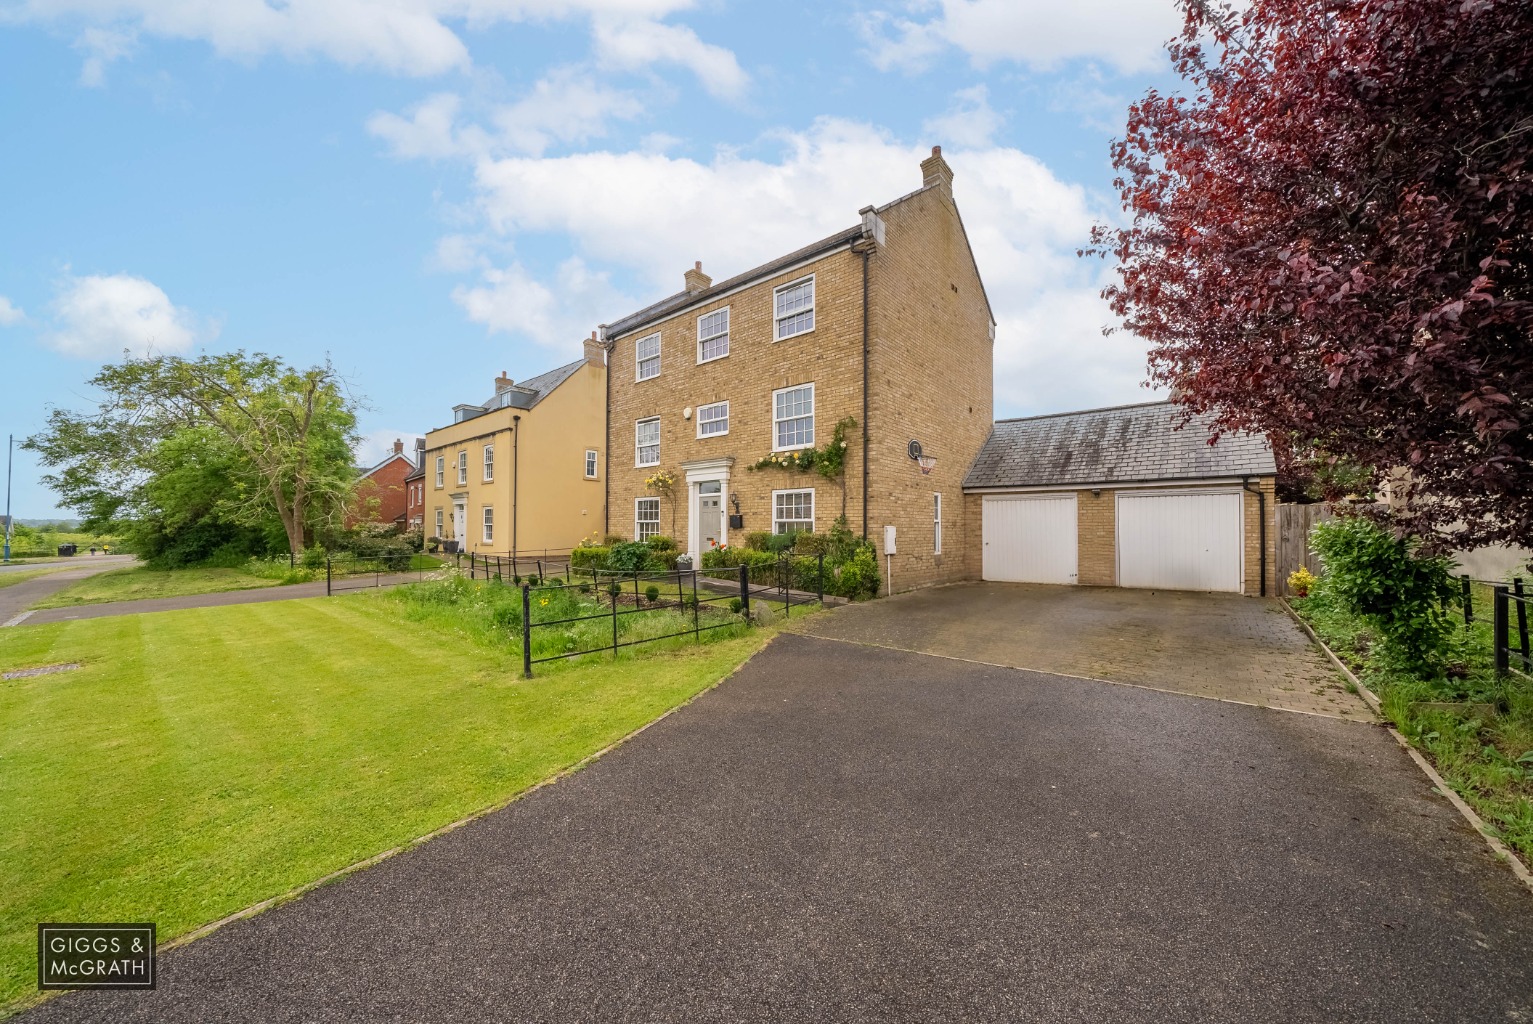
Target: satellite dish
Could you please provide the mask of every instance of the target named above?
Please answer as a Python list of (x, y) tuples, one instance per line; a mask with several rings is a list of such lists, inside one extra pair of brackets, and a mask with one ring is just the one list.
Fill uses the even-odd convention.
[(908, 445), (908, 451), (909, 457), (913, 460), (919, 460), (923, 454), (923, 450), (922, 446), (918, 440), (912, 439)]

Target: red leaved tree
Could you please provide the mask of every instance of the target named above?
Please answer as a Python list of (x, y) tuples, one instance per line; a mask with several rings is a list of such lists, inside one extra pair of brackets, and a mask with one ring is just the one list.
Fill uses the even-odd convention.
[(1092, 251), (1117, 259), (1120, 281), (1104, 293), (1128, 327), (1151, 341), (1150, 375), (1196, 410), (1213, 412), (1222, 428), (1264, 431), (1286, 444), (1385, 472), (1407, 466), (1412, 498), (1405, 531), (1461, 547), (1498, 541), (1533, 545), (1533, 176), (1533, 3), (1528, 0), (1253, 0), (1242, 15), (1214, 0), (1188, 0), (1185, 31), (1169, 48), (1187, 95), (1150, 94), (1131, 107), (1126, 135), (1112, 150), (1129, 227), (1097, 230)]

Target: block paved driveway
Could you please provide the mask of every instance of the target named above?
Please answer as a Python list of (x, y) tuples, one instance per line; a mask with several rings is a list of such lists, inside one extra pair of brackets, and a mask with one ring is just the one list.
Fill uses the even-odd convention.
[(1232, 595), (1006, 583), (968, 583), (913, 592), (807, 620), (802, 629), (813, 635), (1016, 667), (1092, 678), (1369, 722), (1374, 716), (1358, 696), (1347, 693), (1338, 674), (1275, 600)]
[(227, 1021), (699, 1021), (1374, 1022), (1533, 1021), (1533, 897), (1463, 824), (1382, 728), (1349, 722), (786, 633), (723, 685), (564, 780), (419, 848), (163, 956), (156, 993), (72, 993), (23, 1016), (29, 1024), (74, 1021), (222, 1022)]

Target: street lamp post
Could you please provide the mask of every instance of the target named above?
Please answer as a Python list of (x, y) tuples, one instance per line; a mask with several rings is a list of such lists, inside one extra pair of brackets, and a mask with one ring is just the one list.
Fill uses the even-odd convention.
[(8, 435), (7, 481), (6, 490), (6, 510), (5, 529), (3, 545), (3, 561), (8, 564), (10, 557), (13, 522), (11, 514), (11, 483), (14, 436)]

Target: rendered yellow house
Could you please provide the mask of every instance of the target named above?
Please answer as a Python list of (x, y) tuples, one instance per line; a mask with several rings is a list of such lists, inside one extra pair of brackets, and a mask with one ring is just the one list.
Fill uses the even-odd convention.
[(588, 340), (583, 358), (517, 384), (503, 374), (495, 380), (495, 394), (484, 403), (454, 406), (454, 423), (426, 433), (423, 486), (426, 536), (439, 538), (458, 551), (524, 557), (567, 552), (586, 536), (603, 531), (604, 516), (606, 370), (603, 347)]

